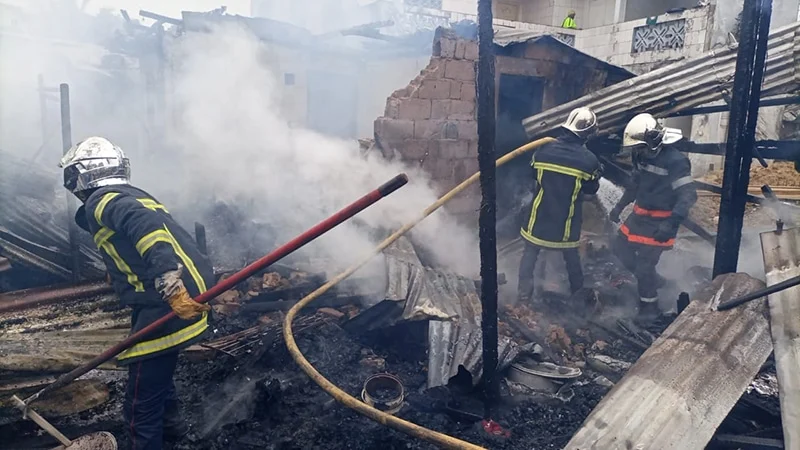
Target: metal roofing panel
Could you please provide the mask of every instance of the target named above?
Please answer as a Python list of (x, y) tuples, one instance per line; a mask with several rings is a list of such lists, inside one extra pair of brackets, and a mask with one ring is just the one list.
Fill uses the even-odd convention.
[[(559, 126), (573, 108), (580, 107), (591, 107), (597, 115), (600, 133), (610, 133), (623, 129), (628, 120), (639, 113), (648, 112), (657, 117), (663, 117), (676, 112), (722, 100), (728, 96), (732, 88), (738, 46), (733, 45), (718, 49), (712, 50), (698, 57), (676, 63), (608, 87), (523, 120), (523, 124), (528, 135), (533, 138), (547, 134)], [(766, 70), (761, 94), (766, 97), (796, 90), (800, 82), (800, 46), (798, 42), (799, 22), (776, 30), (770, 34)]]

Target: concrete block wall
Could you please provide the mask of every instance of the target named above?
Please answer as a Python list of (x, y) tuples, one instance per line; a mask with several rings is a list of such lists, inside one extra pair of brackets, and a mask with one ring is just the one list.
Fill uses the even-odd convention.
[(656, 65), (660, 65), (684, 58), (697, 56), (708, 50), (712, 31), (713, 7), (703, 7), (686, 10), (679, 13), (661, 15), (657, 17), (658, 22), (663, 22), (682, 19), (686, 19), (685, 44), (684, 48), (659, 51), (632, 53), (632, 47), (634, 28), (648, 24), (646, 19), (641, 19), (600, 27), (577, 31), (576, 48), (590, 55), (616, 65), (622, 66), (639, 73), (646, 71)]
[[(432, 177), (436, 188), (443, 194), (477, 171), (477, 133), (475, 77), (476, 79), (477, 42), (459, 39), (446, 31), (434, 41), (434, 52), (429, 64), (407, 86), (392, 93), (386, 101), (385, 113), (374, 121), (374, 129), (378, 142), (384, 149), (386, 156), (397, 156), (407, 163), (419, 166)], [(448, 204), (447, 209), (454, 214), (472, 214), (476, 211), (479, 198), (474, 190), (461, 195), (461, 199)]]

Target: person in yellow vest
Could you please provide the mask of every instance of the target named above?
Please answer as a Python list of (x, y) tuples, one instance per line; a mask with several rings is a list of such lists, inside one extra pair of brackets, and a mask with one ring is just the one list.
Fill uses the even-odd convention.
[(562, 23), (562, 28), (573, 29), (577, 29), (577, 25), (575, 19), (576, 13), (574, 10), (570, 10), (567, 15), (567, 16)]

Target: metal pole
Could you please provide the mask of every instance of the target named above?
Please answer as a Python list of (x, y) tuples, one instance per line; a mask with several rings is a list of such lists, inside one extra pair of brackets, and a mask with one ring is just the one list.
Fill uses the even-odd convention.
[(481, 280), (483, 355), (483, 376), (485, 388), (484, 416), (486, 420), (491, 420), (493, 406), (499, 397), (499, 383), (497, 371), (498, 359), (497, 274), (496, 221), (496, 182), (495, 149), (496, 121), (495, 112), (495, 66), (493, 50), (493, 23), (492, 0), (478, 0), (478, 20), (479, 54), (477, 72), (477, 84), (478, 158), (480, 174), (481, 204), (479, 219), (479, 241), (481, 265), (480, 270)]
[(746, 200), (758, 114), (758, 109), (766, 57), (772, 0), (745, 0), (742, 15), (740, 39), (734, 80), (727, 140), (726, 157), (724, 169), (721, 202), (719, 216), (720, 218), (714, 263), (713, 277), (723, 274), (736, 272), (737, 268)]
[[(68, 224), (69, 246), (71, 259), (72, 281), (76, 282), (80, 281), (80, 250), (77, 238), (77, 227), (73, 218), (76, 210), (75, 201), (71, 193), (67, 192), (66, 196), (67, 200), (67, 216)], [(63, 152), (65, 155), (72, 146), (71, 120), (70, 109), (69, 86), (65, 82), (59, 85), (60, 91), (60, 106), (62, 145)]]
[(47, 101), (47, 92), (46, 94), (43, 74), (39, 74), (37, 79), (38, 83), (39, 103), (40, 107), (41, 121), (40, 125), (42, 138), (42, 146), (46, 147), (49, 139), (48, 126)]

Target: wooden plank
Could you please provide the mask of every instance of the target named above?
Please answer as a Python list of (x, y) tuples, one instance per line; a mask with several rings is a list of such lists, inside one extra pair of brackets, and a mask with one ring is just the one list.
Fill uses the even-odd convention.
[(745, 274), (730, 274), (719, 277), (698, 295), (684, 311), (642, 356), (592, 412), (565, 448), (571, 450), (601, 449), (606, 450), (640, 449), (703, 450), (719, 426), (742, 395), (772, 351), (766, 301), (755, 301), (734, 310), (718, 312), (713, 309), (719, 303), (764, 287), (764, 283)]
[[(774, 345), (784, 439), (784, 447), (788, 450), (800, 450), (800, 287), (794, 287), (768, 296), (772, 341)], [(779, 232), (766, 232), (761, 234), (762, 249), (767, 283), (772, 285), (793, 277), (800, 275), (800, 228), (793, 228)]]

